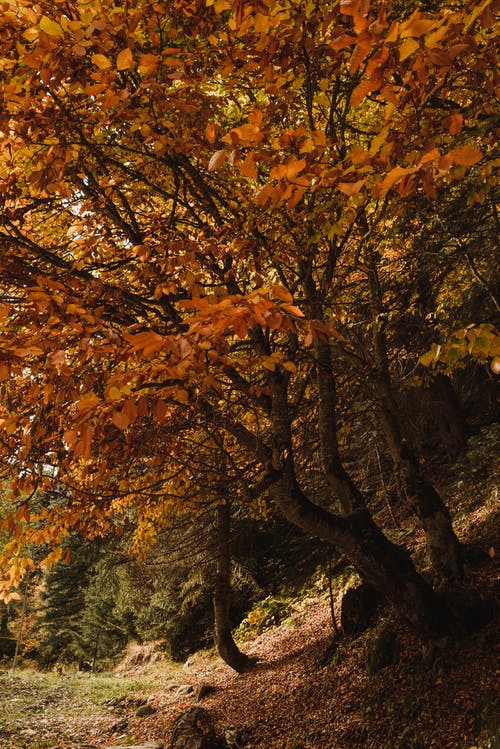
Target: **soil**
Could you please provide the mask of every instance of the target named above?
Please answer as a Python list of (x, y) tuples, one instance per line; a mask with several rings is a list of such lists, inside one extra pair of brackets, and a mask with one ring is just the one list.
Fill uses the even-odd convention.
[[(99, 675), (51, 675), (50, 680), (38, 674), (3, 675), (0, 680), (0, 749), (41, 749), (47, 747), (90, 749), (158, 740), (167, 746), (174, 717), (196, 702), (196, 690), (204, 684), (213, 687), (199, 702), (214, 715), (219, 730), (238, 729), (238, 745), (251, 749), (461, 749), (500, 746), (499, 707), (496, 696), (498, 681), (498, 655), (495, 651), (498, 617), (483, 625), (481, 629), (424, 657), (419, 642), (405, 627), (396, 624), (399, 644), (397, 662), (368, 677), (364, 661), (364, 644), (371, 630), (355, 638), (344, 638), (335, 643), (329, 606), (324, 596), (303, 599), (298, 610), (281, 624), (239, 645), (258, 661), (249, 673), (236, 675), (211, 652), (196, 653), (182, 666), (154, 659), (136, 646), (136, 657), (127, 657), (113, 675), (113, 697), (108, 686), (99, 688)], [(496, 561), (482, 559), (474, 574), (474, 586), (490, 597), (494, 592), (498, 570)]]

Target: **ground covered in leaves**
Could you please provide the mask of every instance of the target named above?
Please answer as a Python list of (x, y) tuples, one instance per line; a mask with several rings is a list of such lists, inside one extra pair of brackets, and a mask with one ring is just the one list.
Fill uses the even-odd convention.
[[(244, 644), (246, 652), (259, 658), (257, 666), (248, 674), (236, 675), (208, 652), (192, 656), (183, 667), (160, 662), (143, 666), (133, 657), (114, 674), (105, 676), (17, 674), (0, 677), (0, 748), (99, 747), (156, 739), (167, 741), (173, 719), (196, 699), (187, 687), (208, 684), (216, 690), (202, 699), (202, 705), (212, 712), (220, 729), (239, 728), (247, 749), (348, 749), (352, 747), (378, 748), (453, 749), (490, 745), (498, 725), (495, 702), (499, 666), (494, 655), (496, 623), (491, 621), (476, 634), (424, 662), (416, 639), (400, 626), (398, 662), (369, 678), (364, 667), (364, 636), (339, 642), (338, 648), (329, 648), (333, 638), (328, 604), (322, 596), (303, 600), (288, 620)], [(484, 587), (492, 585), (494, 562), (481, 572)], [(136, 715), (144, 703), (152, 710), (148, 716)]]
[[(199, 652), (183, 664), (173, 664), (147, 646), (132, 646), (115, 671), (108, 674), (42, 674), (25, 670), (0, 675), (0, 749), (89, 749), (159, 740), (168, 747), (172, 724), (177, 715), (196, 702), (196, 689), (207, 684), (211, 690), (199, 702), (214, 715), (219, 730), (238, 729), (236, 746), (251, 749), (435, 749), (500, 748), (500, 706), (497, 695), (499, 668), (497, 638), (500, 623), (498, 615), (474, 632), (424, 658), (415, 635), (397, 624), (399, 646), (396, 662), (370, 677), (364, 663), (365, 640), (372, 635), (371, 629), (355, 638), (335, 639), (327, 595), (313, 591), (293, 602), (291, 614), (280, 624), (239, 642), (246, 653), (259, 659), (252, 671), (237, 676), (211, 652)], [(469, 545), (468, 586), (491, 600), (498, 594), (498, 552), (500, 547), (493, 500), (466, 516), (460, 536)]]

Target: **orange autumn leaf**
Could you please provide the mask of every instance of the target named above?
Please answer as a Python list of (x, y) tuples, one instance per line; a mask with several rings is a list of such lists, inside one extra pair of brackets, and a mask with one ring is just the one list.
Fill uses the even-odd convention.
[(464, 166), (472, 166), (478, 162), (484, 157), (480, 149), (474, 146), (468, 145), (464, 145), (462, 146), (458, 146), (448, 152), (448, 155), (454, 163)]
[(123, 411), (113, 411), (112, 416), (112, 422), (122, 431), (126, 429), (129, 425), (129, 418), (127, 414)]
[(118, 55), (116, 59), (116, 66), (119, 71), (131, 69), (134, 65), (134, 60), (132, 50), (128, 47), (121, 51)]
[(92, 62), (99, 68), (103, 70), (111, 67), (112, 63), (106, 56), (102, 54), (97, 53), (92, 55)]

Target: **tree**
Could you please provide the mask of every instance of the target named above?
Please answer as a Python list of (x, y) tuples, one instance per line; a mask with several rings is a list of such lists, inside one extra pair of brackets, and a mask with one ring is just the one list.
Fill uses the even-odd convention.
[[(76, 0), (66, 3), (21, 3), (18, 11), (3, 7), (2, 65), (9, 82), (4, 85), (3, 216), (0, 239), (3, 294), (1, 311), (2, 447), (5, 468), (13, 475), (13, 511), (6, 524), (13, 537), (6, 551), (14, 584), (23, 571), (22, 544), (28, 537), (57, 549), (70, 528), (94, 536), (135, 522), (143, 539), (153, 537), (166, 514), (195, 511), (199, 494), (186, 463), (193, 426), (208, 422), (232, 439), (238, 501), (257, 501), (267, 494), (293, 524), (334, 544), (424, 637), (441, 635), (449, 626), (441, 600), (415, 568), (407, 551), (391, 543), (373, 521), (367, 497), (346, 467), (339, 440), (338, 374), (332, 359), (371, 301), (380, 418), (395, 461), (412, 489), (414, 504), (429, 538), (433, 566), (444, 580), (459, 574), (458, 547), (446, 509), (401, 446), (382, 334), (377, 328), (385, 299), (378, 293), (376, 273), (391, 255), (395, 227), (423, 195), (434, 217), (448, 185), (469, 179), (471, 203), (489, 201), (494, 182), (491, 97), (495, 72), (492, 2), (405, 12), (398, 4), (355, 0), (297, 6), (283, 2), (177, 0), (168, 4), (138, 0), (130, 8), (106, 1), (93, 8)], [(61, 484), (69, 489), (52, 507), (33, 513), (26, 497), (36, 488), (52, 491)], [(312, 469), (307, 457), (311, 430), (314, 436)], [(311, 413), (304, 410), (312, 392), (318, 405)], [(396, 248), (405, 261), (407, 244)]]
[(45, 667), (59, 660), (63, 662), (90, 662), (93, 654), (86, 645), (82, 628), (82, 620), (85, 607), (86, 590), (89, 584), (93, 567), (97, 561), (98, 553), (95, 545), (73, 538), (71, 546), (72, 551), (70, 559), (65, 563), (59, 562), (48, 571), (43, 584), (42, 604), (38, 613), (38, 625), (41, 631), (41, 640), (37, 648), (37, 658)]

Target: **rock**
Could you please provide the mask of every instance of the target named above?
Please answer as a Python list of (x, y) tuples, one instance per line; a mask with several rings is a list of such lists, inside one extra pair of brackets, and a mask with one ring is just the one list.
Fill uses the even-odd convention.
[(153, 714), (157, 712), (156, 708), (150, 704), (146, 703), (138, 707), (134, 715), (139, 718), (148, 716)]
[(125, 718), (115, 722), (110, 726), (109, 731), (112, 733), (117, 734), (127, 730), (128, 726), (128, 720)]
[(181, 714), (174, 722), (171, 741), (169, 745), (169, 749), (227, 749), (227, 745), (224, 739), (219, 738), (216, 733), (213, 719), (211, 715), (208, 711), (201, 707), (196, 706)]
[(203, 684), (198, 687), (195, 693), (195, 698), (196, 702), (201, 701), (205, 697), (209, 695), (215, 693), (216, 689), (213, 685), (207, 684)]
[(241, 749), (247, 743), (249, 736), (249, 732), (248, 728), (244, 727), (228, 729), (224, 732), (224, 738), (226, 743), (227, 749)]
[(366, 630), (373, 621), (378, 608), (382, 601), (381, 595), (370, 585), (365, 583), (358, 586), (347, 590), (342, 599), (341, 612), (341, 624), (345, 634), (351, 636), (357, 635)]
[(385, 625), (377, 632), (372, 637), (368, 638), (365, 644), (365, 663), (367, 672), (370, 676), (373, 675), (383, 668), (393, 663), (395, 659), (397, 647), (397, 634), (389, 625)]
[(193, 694), (195, 690), (193, 686), (188, 684), (178, 686), (176, 693), (176, 696), (183, 696)]

